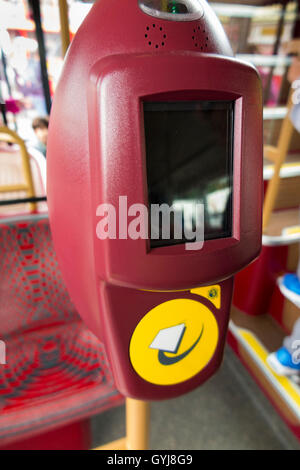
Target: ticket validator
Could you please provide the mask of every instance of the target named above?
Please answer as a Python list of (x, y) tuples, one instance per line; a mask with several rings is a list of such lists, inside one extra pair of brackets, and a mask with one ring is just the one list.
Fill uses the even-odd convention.
[[(261, 244), (262, 170), (262, 107), (260, 82), (256, 70), (250, 65), (235, 59), (219, 21), (206, 2), (201, 0), (99, 0), (93, 7), (77, 33), (68, 52), (62, 75), (56, 91), (51, 115), (47, 158), (49, 215), (56, 252), (69, 292), (80, 314), (89, 327), (104, 343), (118, 389), (126, 396), (147, 400), (168, 398), (182, 394), (198, 386), (213, 374), (221, 363), (229, 316), (234, 274), (258, 256)], [(170, 229), (166, 237), (160, 213), (155, 228), (152, 216), (147, 218), (147, 236), (139, 236), (136, 207), (143, 207), (150, 211), (152, 207), (172, 207)], [(195, 220), (181, 208), (202, 206), (202, 243), (183, 232), (181, 237), (176, 233), (174, 219), (178, 213), (184, 228), (195, 227)]]

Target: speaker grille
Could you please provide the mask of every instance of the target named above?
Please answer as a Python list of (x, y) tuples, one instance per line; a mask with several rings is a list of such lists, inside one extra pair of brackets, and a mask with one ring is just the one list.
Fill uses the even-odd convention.
[(149, 47), (156, 49), (160, 48), (165, 46), (167, 37), (163, 27), (156, 24), (157, 23), (147, 24), (145, 31), (144, 36), (147, 43)]
[(208, 37), (205, 28), (201, 28), (201, 26), (198, 26), (193, 28), (192, 34), (192, 38), (195, 49), (196, 48), (202, 51), (204, 51), (207, 49), (208, 45), (209, 38)]

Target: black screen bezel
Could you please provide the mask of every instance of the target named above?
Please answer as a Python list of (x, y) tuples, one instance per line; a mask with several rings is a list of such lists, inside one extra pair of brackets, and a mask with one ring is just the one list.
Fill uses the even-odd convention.
[[(227, 218), (228, 229), (226, 231), (215, 234), (204, 233), (204, 240), (213, 240), (231, 238), (233, 235), (233, 181), (234, 177), (233, 173), (234, 163), (234, 127), (235, 105), (235, 100), (225, 100), (211, 99), (207, 100), (203, 99), (197, 100), (172, 99), (172, 100), (158, 100), (149, 101), (151, 100), (142, 101), (142, 106), (144, 129), (144, 143), (146, 163), (146, 168), (147, 170), (147, 148), (145, 122), (145, 111), (156, 111), (158, 110), (154, 108), (162, 107), (163, 105), (176, 106), (179, 104), (194, 109), (197, 105), (208, 106), (212, 104), (215, 105), (228, 105), (227, 111), (230, 113), (230, 124), (227, 141), (228, 145), (227, 153), (228, 155), (228, 167), (229, 187), (231, 188), (230, 201), (230, 205)], [(149, 216), (149, 245), (150, 249), (178, 245), (186, 243), (192, 243), (196, 240), (189, 240), (183, 237), (180, 239), (151, 239), (151, 222)], [(148, 209), (150, 209), (150, 195), (148, 177), (146, 176)], [(147, 175), (148, 175), (148, 171), (146, 170)]]

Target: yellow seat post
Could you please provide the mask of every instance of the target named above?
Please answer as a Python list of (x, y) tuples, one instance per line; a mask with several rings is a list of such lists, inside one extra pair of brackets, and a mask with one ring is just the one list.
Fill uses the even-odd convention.
[[(0, 141), (2, 141), (19, 145), (20, 149), (21, 158), (22, 164), (22, 169), (25, 183), (16, 184), (10, 185), (6, 185), (0, 186), (0, 193), (10, 192), (17, 191), (26, 191), (28, 197), (31, 198), (35, 197), (35, 194), (33, 181), (30, 164), (30, 159), (25, 143), (18, 134), (14, 131), (5, 126), (0, 126)], [(33, 213), (36, 209), (36, 203), (32, 202), (30, 204), (30, 209)]]
[(93, 450), (148, 450), (149, 448), (150, 411), (150, 403), (145, 401), (130, 398), (126, 398), (126, 436), (117, 440), (96, 448)]
[[(263, 210), (263, 230), (265, 230), (269, 222), (271, 214), (274, 208), (279, 188), (280, 178), (280, 171), (282, 166), (285, 161), (290, 145), (294, 130), (293, 124), (290, 119), (290, 115), (293, 105), (292, 98), (293, 90), (291, 89), (289, 93), (287, 104), (287, 113), (282, 123), (279, 136), (277, 147), (269, 146), (265, 146), (264, 151), (266, 157), (274, 163), (274, 174), (269, 182), (265, 196)], [(300, 39), (292, 39), (287, 46), (287, 52), (300, 55)]]
[(263, 230), (265, 230), (269, 222), (276, 200), (279, 188), (280, 178), (280, 171), (283, 164), (285, 162), (293, 134), (294, 130), (293, 125), (290, 119), (290, 112), (292, 108), (292, 91), (290, 91), (288, 100), (287, 113), (283, 121), (280, 131), (278, 143), (278, 147), (271, 147), (267, 146), (265, 149), (265, 156), (274, 162), (274, 172), (271, 179), (268, 184), (267, 190), (265, 195), (263, 209)]

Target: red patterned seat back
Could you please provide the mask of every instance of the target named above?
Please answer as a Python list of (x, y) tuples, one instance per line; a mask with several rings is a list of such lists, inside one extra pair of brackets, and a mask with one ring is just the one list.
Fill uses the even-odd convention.
[(0, 221), (0, 274), (1, 278), (0, 287), (0, 338), (4, 338), (9, 335), (43, 327), (44, 325), (65, 323), (79, 318), (71, 302), (63, 281), (56, 258), (52, 242), (49, 224), (47, 216), (23, 216), (23, 218)]

